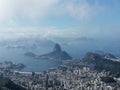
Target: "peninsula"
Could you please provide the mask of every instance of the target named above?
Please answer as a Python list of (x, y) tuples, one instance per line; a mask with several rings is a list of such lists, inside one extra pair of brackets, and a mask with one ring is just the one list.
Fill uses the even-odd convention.
[(53, 51), (49, 53), (41, 55), (37, 55), (31, 52), (28, 52), (23, 55), (27, 56), (39, 59), (44, 59), (57, 60), (71, 60), (72, 58), (67, 52), (62, 50), (60, 45), (57, 43), (54, 45)]
[(71, 60), (72, 58), (66, 51), (62, 51), (61, 46), (57, 43), (56, 43), (53, 49), (53, 51), (47, 54), (45, 54), (37, 56), (37, 58), (42, 59), (46, 59), (59, 60)]

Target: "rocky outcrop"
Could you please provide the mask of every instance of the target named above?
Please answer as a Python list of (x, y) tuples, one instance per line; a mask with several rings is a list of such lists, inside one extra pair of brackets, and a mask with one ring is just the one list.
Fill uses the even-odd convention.
[(90, 52), (86, 53), (86, 54), (83, 59), (84, 62), (91, 63), (92, 62), (93, 63), (98, 61), (101, 60), (101, 56), (99, 54), (91, 52)]
[(109, 53), (105, 53), (104, 56), (104, 58), (109, 59), (116, 59), (116, 58), (113, 54)]
[[(96, 53), (88, 52), (84, 57), (82, 60), (84, 62), (88, 64), (89, 66), (90, 64), (94, 65), (94, 68), (101, 71), (102, 70), (104, 70), (114, 72), (120, 72), (120, 62), (114, 61), (116, 60), (108, 59), (108, 58), (117, 58), (115, 56), (113, 57), (113, 55), (111, 54), (107, 54), (103, 56), (100, 55)], [(107, 58), (105, 58), (106, 56)]]
[(61, 60), (65, 60), (72, 59), (72, 58), (66, 51), (62, 51), (61, 46), (59, 44), (55, 44), (55, 45), (52, 52), (50, 52), (50, 53), (38, 56), (37, 58), (42, 59), (48, 59)]

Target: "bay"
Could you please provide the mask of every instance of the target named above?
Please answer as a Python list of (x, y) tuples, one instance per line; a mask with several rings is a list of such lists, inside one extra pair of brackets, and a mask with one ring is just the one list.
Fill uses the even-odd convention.
[(25, 65), (26, 65), (26, 69), (25, 67), (22, 71), (33, 71), (31, 72), (36, 71), (36, 72), (41, 71), (48, 70), (48, 69), (56, 67), (60, 65), (61, 63), (58, 61), (53, 60), (49, 60), (45, 59), (46, 60), (41, 60), (30, 57), (25, 56), (24, 53), (29, 52), (33, 52), (39, 54), (45, 53), (49, 51), (49, 48), (45, 48), (44, 50), (44, 48), (30, 49), (30, 50), (22, 48), (12, 48), (0, 47), (0, 62), (9, 61), (11, 61), (17, 63), (21, 63)]

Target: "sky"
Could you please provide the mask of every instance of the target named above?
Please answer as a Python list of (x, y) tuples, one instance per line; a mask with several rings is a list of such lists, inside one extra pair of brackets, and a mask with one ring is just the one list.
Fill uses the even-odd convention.
[(51, 37), (66, 37), (75, 38), (79, 37), (102, 38), (119, 38), (120, 30), (120, 0), (0, 0), (0, 38), (9, 38), (22, 37), (30, 35), (34, 35), (36, 36), (48, 38)]

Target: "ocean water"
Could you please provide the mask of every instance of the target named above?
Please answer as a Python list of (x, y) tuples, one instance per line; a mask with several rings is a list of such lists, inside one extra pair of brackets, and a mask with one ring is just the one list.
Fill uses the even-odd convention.
[(41, 71), (48, 70), (48, 69), (56, 67), (60, 65), (61, 63), (59, 61), (47, 60), (48, 59), (44, 60), (41, 60), (30, 57), (25, 56), (24, 53), (28, 52), (32, 52), (31, 51), (37, 54), (42, 54), (47, 52), (51, 50), (48, 48), (39, 48), (35, 49), (31, 50), (33, 49), (30, 50), (22, 48), (12, 48), (0, 47), (0, 62), (9, 61), (11, 61), (17, 63), (24, 63), (22, 64), (26, 65), (26, 69), (25, 67), (22, 71)]
[[(23, 54), (27, 52), (32, 52), (38, 55), (46, 54), (47, 53), (52, 51), (54, 46), (54, 42), (52, 45), (48, 43), (44, 44), (46, 42), (41, 42), (37, 41), (37, 43), (33, 41), (30, 40), (31, 42), (26, 42), (26, 41), (22, 43), (19, 41), (11, 44), (7, 43), (0, 43), (0, 62), (7, 61), (12, 61), (18, 63), (23, 63), (27, 67), (22, 70), (24, 71), (42, 71), (47, 70), (51, 68), (57, 67), (58, 66), (62, 64), (58, 61), (52, 60), (40, 60), (26, 56)], [(98, 43), (92, 43), (87, 41), (88, 42), (85, 42), (81, 43), (83, 42), (73, 45), (66, 45), (62, 44), (61, 46), (63, 51), (64, 50), (68, 52), (68, 54), (69, 54), (74, 58), (78, 60), (79, 60), (84, 57), (84, 55), (88, 52), (93, 52), (97, 50), (101, 50), (107, 52), (109, 52), (118, 57), (120, 57), (119, 49), (120, 47), (120, 43), (117, 42), (112, 45), (110, 43), (106, 43), (108, 44), (102, 42)], [(26, 46), (27, 47), (20, 47), (14, 48), (16, 47), (8, 48), (8, 46), (12, 46), (16, 45), (20, 46), (20, 44), (22, 44)], [(31, 47), (32, 44), (30, 43), (32, 42), (33, 43), (33, 47)], [(35, 46), (34, 48), (34, 44), (36, 44)], [(90, 43), (90, 45), (88, 44)], [(42, 46), (41, 44), (42, 43)]]

